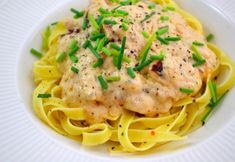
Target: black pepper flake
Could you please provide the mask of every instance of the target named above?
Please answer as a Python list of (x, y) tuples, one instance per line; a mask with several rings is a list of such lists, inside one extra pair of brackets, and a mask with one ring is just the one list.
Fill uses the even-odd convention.
[(218, 76), (215, 76), (214, 79), (217, 80), (218, 78)]
[(110, 148), (113, 150), (116, 148), (114, 147)]
[(205, 124), (205, 121), (202, 121), (202, 126), (206, 125)]
[(120, 129), (122, 126), (123, 125), (119, 125)]
[(121, 136), (124, 136), (124, 132), (123, 133), (122, 131)]
[(193, 103), (197, 102), (195, 101), (197, 100), (193, 99)]

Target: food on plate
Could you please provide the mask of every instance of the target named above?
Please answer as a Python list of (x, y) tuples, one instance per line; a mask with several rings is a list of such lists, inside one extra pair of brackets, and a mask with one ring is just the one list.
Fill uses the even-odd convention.
[(71, 9), (73, 16), (52, 24), (47, 27), (43, 33), (42, 53), (32, 48), (31, 53), (40, 58), (34, 65), (34, 78), (37, 86), (33, 94), (33, 105), (38, 117), (58, 132), (66, 136), (73, 137), (82, 136), (82, 145), (99, 145), (113, 140), (117, 145), (110, 148), (110, 152), (130, 152), (145, 151), (155, 146), (169, 142), (185, 139), (187, 134), (205, 124), (206, 120), (211, 113), (220, 103), (228, 91), (234, 86), (235, 80), (234, 64), (229, 57), (214, 45), (209, 43), (213, 37), (212, 33), (205, 37), (201, 22), (180, 8), (173, 0), (157, 0), (153, 1), (143, 0), (93, 0), (85, 10)]

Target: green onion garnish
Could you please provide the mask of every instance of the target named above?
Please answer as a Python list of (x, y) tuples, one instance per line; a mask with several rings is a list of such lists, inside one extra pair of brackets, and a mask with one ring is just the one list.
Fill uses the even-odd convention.
[(44, 55), (40, 52), (32, 48), (30, 51), (32, 55), (37, 56), (35, 57), (42, 58), (43, 56)]
[(195, 45), (192, 45), (192, 49), (194, 53), (193, 52), (192, 57), (195, 62), (195, 64), (193, 64), (193, 67), (196, 67), (202, 65), (206, 63), (206, 60), (203, 58), (198, 50)]
[(83, 24), (82, 25), (82, 29), (85, 30), (86, 30), (86, 29), (88, 25), (89, 21), (87, 17), (84, 17)]
[(41, 98), (50, 98), (51, 96), (51, 94), (38, 94), (38, 96), (36, 97)]
[(123, 22), (121, 26), (123, 27), (121, 28), (125, 31), (128, 31), (128, 25), (127, 24)]
[(150, 46), (144, 53), (140, 64), (142, 64), (146, 61), (148, 54), (150, 50)]
[(190, 94), (194, 92), (194, 90), (193, 89), (183, 88), (178, 89), (181, 90), (179, 91), (183, 93)]
[(129, 76), (133, 79), (136, 77), (135, 73), (133, 69), (134, 68), (129, 67), (128, 69), (127, 67), (127, 72)]
[(98, 33), (96, 34), (91, 35), (90, 40), (95, 41), (98, 39), (101, 39), (106, 36), (105, 35), (104, 33)]
[(156, 35), (158, 35), (159, 36), (164, 34), (168, 32), (169, 31), (169, 27), (168, 26), (164, 26), (166, 27), (159, 28), (157, 32), (156, 31)]
[(85, 50), (90, 44), (90, 41), (88, 40), (86, 40), (82, 46)]
[(76, 67), (72, 66), (71, 69), (71, 71), (77, 74), (79, 73), (79, 71)]
[(106, 81), (109, 82), (114, 82), (122, 80), (121, 79), (121, 77), (119, 76), (108, 76), (110, 77), (106, 77)]
[(61, 54), (57, 56), (56, 60), (59, 64), (60, 63), (66, 58), (66, 54), (67, 53), (63, 52)]
[(99, 15), (97, 19), (96, 20), (97, 24), (100, 25), (102, 24), (102, 21), (104, 17)]
[(148, 5), (149, 10), (150, 9), (152, 9), (156, 8), (156, 3), (152, 3)]
[(228, 92), (229, 91), (225, 92), (215, 103), (210, 104), (210, 108), (208, 112), (202, 117), (201, 121), (204, 126), (205, 122), (211, 113), (221, 102), (224, 98)]
[(155, 39), (156, 37), (155, 33), (153, 34), (152, 35), (148, 40), (144, 47), (143, 48), (140, 52), (138, 56), (139, 60), (141, 60), (146, 50), (148, 50), (148, 48), (150, 48), (152, 44), (152, 43)]
[(167, 6), (161, 11), (165, 12), (170, 11), (175, 11), (175, 8), (171, 6)]
[(104, 38), (100, 40), (97, 46), (97, 51), (101, 51), (104, 46), (105, 42), (105, 38)]
[(204, 46), (204, 44), (200, 42), (196, 41), (195, 40), (192, 44), (196, 46)]
[(150, 58), (152, 61), (156, 61), (156, 60), (160, 61), (164, 60), (165, 56), (165, 52), (163, 51), (161, 51), (159, 55), (154, 55), (150, 56)]
[(90, 44), (88, 47), (92, 53), (97, 59), (102, 58), (100, 54), (96, 51), (92, 45)]
[(123, 57), (124, 55), (125, 46), (126, 42), (126, 36), (124, 36), (122, 40), (122, 44), (119, 56), (118, 58), (118, 62), (117, 66), (119, 70), (121, 69)]
[(123, 19), (123, 21), (121, 22), (128, 24), (131, 22), (127, 19)]
[(116, 25), (118, 23), (116, 21), (110, 20), (104, 20), (103, 23), (107, 25)]
[(206, 38), (207, 41), (209, 42), (213, 40), (214, 39), (214, 35), (212, 33), (208, 34), (208, 36)]
[(107, 10), (101, 7), (100, 6), (99, 11), (101, 14), (108, 14), (111, 13)]
[(166, 37), (165, 40), (168, 41), (180, 41), (182, 39), (179, 37)]
[(99, 58), (98, 61), (93, 64), (93, 68), (95, 68), (100, 67), (103, 63), (103, 59), (101, 58)]
[(78, 63), (78, 57), (75, 56), (75, 55), (71, 55), (69, 56), (71, 61), (74, 63)]
[(76, 19), (82, 17), (84, 15), (84, 11), (79, 11), (73, 8), (72, 8), (69, 10), (75, 14), (74, 18)]
[(47, 50), (48, 48), (48, 40), (50, 36), (51, 32), (50, 27), (49, 25), (44, 31), (42, 35), (42, 48), (43, 50)]
[(155, 12), (150, 13), (148, 16), (147, 14), (143, 20), (141, 20), (141, 24), (142, 23), (149, 19), (157, 13)]
[[(118, 58), (118, 57), (120, 53), (121, 52), (114, 49), (111, 50), (112, 55)], [(127, 56), (123, 56), (123, 61), (129, 64), (131, 61)]]
[(121, 46), (120, 48), (117, 44), (113, 43), (108, 44), (110, 45), (110, 47), (116, 50), (120, 51), (121, 50)]
[(143, 31), (142, 34), (145, 38), (149, 38), (149, 34), (145, 31)]
[(210, 91), (210, 93), (212, 98), (212, 102), (215, 103), (217, 100), (217, 91), (216, 84), (210, 80), (209, 82), (208, 80), (208, 84)]
[(125, 16), (128, 16), (129, 13), (123, 10), (116, 10), (116, 13), (121, 14)]
[(100, 26), (99, 26), (94, 18), (90, 13), (88, 16), (88, 18), (91, 24), (96, 30), (100, 30)]
[(140, 71), (144, 68), (152, 63), (152, 60), (148, 60), (143, 63), (134, 68), (133, 70), (138, 71)]
[(114, 56), (113, 59), (113, 63), (115, 67), (118, 67), (118, 56)]
[(68, 52), (69, 57), (70, 56), (75, 55), (79, 48), (80, 47), (75, 46), (77, 47), (75, 47)]
[(108, 85), (101, 74), (100, 76), (99, 74), (98, 79), (98, 80), (103, 90), (107, 90), (108, 89)]
[(69, 47), (71, 49), (75, 49), (73, 48), (77, 47), (78, 41), (74, 39), (70, 42)]
[(162, 16), (161, 15), (160, 20), (164, 22), (164, 21), (168, 21), (169, 19), (169, 17), (167, 16)]
[(112, 55), (111, 51), (107, 48), (103, 47), (102, 49), (102, 53), (103, 51), (105, 55), (110, 56)]
[(170, 43), (168, 41), (163, 38), (159, 36), (157, 36), (157, 39), (163, 44), (168, 45)]

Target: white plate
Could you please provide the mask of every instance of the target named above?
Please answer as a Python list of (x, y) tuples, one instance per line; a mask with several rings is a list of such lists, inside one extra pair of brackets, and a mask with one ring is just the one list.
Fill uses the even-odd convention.
[[(39, 121), (32, 111), (31, 101), (32, 85), (32, 64), (35, 59), (28, 53), (31, 47), (39, 48), (40, 40), (40, 32), (44, 26), (69, 14), (69, 7), (85, 7), (88, 3), (84, 0), (49, 0), (45, 1), (29, 0), (1, 0), (0, 7), (0, 93), (0, 161), (40, 162), (45, 161), (51, 162), (70, 161), (111, 161), (162, 161), (206, 161), (234, 161), (235, 157), (235, 122), (234, 118), (235, 110), (233, 102), (235, 94), (235, 90), (231, 91), (223, 103), (213, 115), (206, 126), (189, 136), (189, 139), (183, 142), (176, 143), (177, 149), (173, 151), (166, 150), (166, 147), (162, 147), (160, 152), (157, 151), (147, 155), (135, 155), (112, 157), (102, 147), (93, 149), (81, 147), (80, 144), (59, 135)], [(202, 21), (208, 31), (213, 32), (216, 36), (216, 44), (220, 47), (235, 60), (235, 49), (233, 36), (235, 33), (235, 28), (231, 20), (207, 2), (200, 0), (177, 0), (183, 7)], [(229, 12), (235, 6), (230, 0), (228, 4), (221, 0), (216, 2), (217, 5), (224, 4), (225, 11)], [(235, 12), (230, 15), (234, 16)]]

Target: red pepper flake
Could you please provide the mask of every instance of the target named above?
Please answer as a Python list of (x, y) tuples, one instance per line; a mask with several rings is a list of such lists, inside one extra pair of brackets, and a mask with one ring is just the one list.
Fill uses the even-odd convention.
[(152, 131), (149, 133), (153, 136), (155, 136), (155, 131)]
[(161, 74), (163, 70), (163, 65), (162, 61), (158, 61), (157, 63), (152, 66), (152, 71), (157, 72), (155, 73)]

